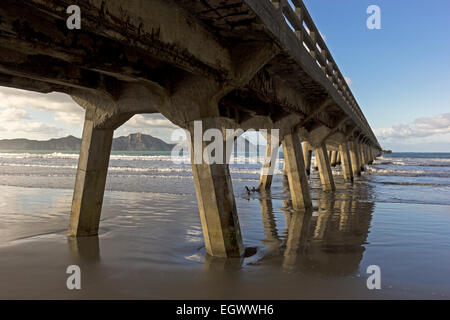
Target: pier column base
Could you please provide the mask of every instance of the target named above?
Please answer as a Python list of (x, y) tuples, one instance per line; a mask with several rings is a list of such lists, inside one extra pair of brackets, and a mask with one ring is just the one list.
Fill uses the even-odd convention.
[(292, 133), (285, 136), (282, 143), (287, 174), (292, 201), (292, 205), (294, 209), (307, 209), (312, 207), (307, 175), (305, 169), (303, 155), (301, 141), (297, 133)]
[(335, 191), (335, 185), (332, 173), (330, 162), (328, 156), (327, 150), (325, 144), (322, 144), (319, 148), (315, 149), (316, 156), (318, 160), (319, 173), (323, 191)]
[(339, 152), (341, 160), (341, 165), (343, 173), (344, 179), (345, 181), (349, 182), (353, 182), (353, 178), (352, 165), (351, 163), (349, 151), (347, 143), (344, 143), (339, 146), (340, 151)]

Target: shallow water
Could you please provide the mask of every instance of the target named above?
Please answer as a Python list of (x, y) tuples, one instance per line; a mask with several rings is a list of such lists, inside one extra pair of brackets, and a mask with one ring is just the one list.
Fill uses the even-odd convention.
[[(435, 167), (444, 172), (450, 170), (450, 155), (430, 158), (388, 155), (376, 161), (354, 185), (344, 183), (339, 168), (334, 168), (337, 190), (334, 194), (322, 193), (316, 171), (310, 181), (315, 208), (313, 212), (292, 212), (286, 183), (279, 174), (275, 175), (271, 195), (245, 194), (244, 186), (256, 185), (260, 164), (234, 164), (231, 169), (244, 245), (256, 249), (256, 253), (244, 259), (218, 259), (206, 255), (190, 169), (188, 164), (172, 165), (166, 155), (113, 155), (107, 183), (99, 237), (68, 239), (65, 235), (68, 223), (77, 158), (77, 154), (61, 154), (0, 153), (0, 298), (162, 298), (185, 299), (208, 298), (221, 299), (260, 298), (289, 299), (318, 298), (421, 298), (446, 299), (450, 298), (450, 201), (448, 197), (450, 178), (444, 175), (436, 176), (428, 174)], [(82, 290), (69, 291), (66, 287), (66, 267), (72, 264), (80, 265), (82, 272)], [(367, 290), (368, 265), (378, 265), (381, 269), (381, 290)], [(424, 171), (420, 177), (412, 174), (420, 164)]]

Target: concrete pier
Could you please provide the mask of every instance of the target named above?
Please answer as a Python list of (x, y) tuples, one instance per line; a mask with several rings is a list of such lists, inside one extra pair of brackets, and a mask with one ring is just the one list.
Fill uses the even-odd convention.
[(341, 166), (343, 173), (344, 180), (347, 182), (353, 182), (353, 173), (351, 159), (349, 150), (348, 145), (347, 143), (342, 143), (339, 147), (339, 152), (341, 160), (342, 158)]
[(332, 174), (331, 165), (328, 157), (328, 153), (324, 142), (320, 147), (315, 149), (316, 156), (318, 160), (319, 173), (323, 191), (335, 191), (335, 186), (334, 179)]
[[(302, 1), (279, 1), (235, 0), (231, 7), (223, 1), (147, 0), (122, 1), (118, 0), (98, 1), (80, 0), (76, 2), (82, 9), (82, 30), (67, 30), (67, 0), (3, 0), (0, 10), (0, 55), (5, 58), (0, 60), (0, 85), (43, 93), (58, 92), (72, 96), (86, 112), (84, 127), (68, 232), (69, 236), (90, 236), (98, 234), (105, 185), (114, 130), (136, 114), (160, 113), (175, 125), (185, 129), (193, 135), (192, 123), (199, 120), (203, 125), (201, 136), (206, 129), (279, 130), (285, 156), (284, 167), (294, 209), (312, 208), (307, 176), (310, 172), (312, 149), (315, 153), (314, 169), (318, 169), (323, 190), (335, 191), (331, 167), (341, 162), (346, 182), (359, 175), (365, 164), (370, 163), (382, 149), (320, 33)], [(241, 257), (244, 251), (228, 164), (202, 161), (192, 161), (192, 169), (207, 254), (220, 257)], [(269, 191), (274, 173), (269, 170), (260, 179), (260, 189)], [(267, 151), (265, 168), (271, 168), (276, 156), (275, 146)], [(206, 143), (202, 141), (200, 153), (206, 149)]]
[(337, 165), (337, 158), (338, 152), (336, 151), (331, 151), (331, 156), (330, 163), (331, 161), (331, 166), (334, 167)]
[(311, 145), (306, 141), (304, 141), (303, 144), (303, 155), (305, 163), (305, 167), (307, 175), (309, 176), (310, 174), (311, 167), (312, 149)]
[(129, 119), (130, 115), (115, 117), (110, 116), (88, 103), (84, 101), (86, 109), (84, 126), (73, 197), (68, 230), (68, 236), (92, 236), (98, 234), (99, 225), (102, 207), (105, 186), (113, 137), (114, 130), (124, 122)]
[(292, 201), (292, 205), (294, 209), (305, 209), (312, 208), (312, 204), (310, 194), (308, 180), (304, 164), (303, 154), (301, 142), (297, 133), (291, 133), (284, 136), (282, 143), (289, 185)]
[(348, 143), (351, 147), (349, 148), (351, 164), (352, 168), (353, 176), (355, 178), (359, 176), (361, 176), (361, 172), (360, 168), (361, 168), (359, 157), (359, 153), (358, 146), (357, 142), (353, 141), (352, 141)]
[[(232, 185), (228, 164), (209, 164), (204, 160), (199, 164), (194, 164), (194, 156), (195, 152), (194, 147), (194, 132), (191, 132), (191, 156), (192, 170), (200, 215), (206, 250), (209, 255), (220, 257), (240, 257), (244, 252), (244, 250), (240, 228)], [(202, 144), (201, 156), (207, 145), (203, 140)], [(204, 125), (203, 130), (209, 127)]]
[[(276, 160), (278, 155), (279, 145), (279, 140), (277, 136), (274, 140), (270, 134), (267, 134), (266, 139), (267, 140), (265, 158), (262, 167), (260, 177), (259, 188), (262, 192), (270, 189), (272, 183)], [(273, 140), (278, 141), (275, 144)], [(283, 171), (284, 173), (284, 166)]]

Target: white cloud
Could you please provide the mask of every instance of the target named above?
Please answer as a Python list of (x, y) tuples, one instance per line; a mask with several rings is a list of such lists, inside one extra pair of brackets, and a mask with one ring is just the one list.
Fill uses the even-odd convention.
[(344, 77), (345, 81), (346, 81), (348, 86), (352, 86), (353, 84), (353, 82), (351, 78), (349, 77)]
[[(81, 130), (83, 125), (85, 110), (72, 100), (70, 96), (60, 93), (54, 93), (44, 94), (5, 87), (0, 87), (0, 120), (4, 123), (0, 127), (1, 138), (24, 137), (32, 139), (37, 138), (49, 138), (57, 136), (64, 136)], [(173, 130), (179, 128), (160, 114), (138, 114), (132, 118), (116, 131), (116, 136), (139, 132), (150, 134), (170, 142), (170, 137)], [(40, 119), (32, 119), (37, 115)]]
[(22, 120), (26, 119), (30, 119), (30, 118), (28, 114), (25, 110), (20, 109), (16, 109), (10, 108), (12, 109), (0, 109), (0, 118), (2, 122), (2, 126), (3, 125), (7, 124), (7, 122), (14, 121), (22, 119)]
[(450, 134), (450, 113), (445, 113), (432, 117), (423, 117), (415, 119), (412, 123), (406, 124), (394, 124), (391, 128), (387, 128), (375, 129), (375, 132), (381, 140), (410, 139), (427, 137), (437, 135)]

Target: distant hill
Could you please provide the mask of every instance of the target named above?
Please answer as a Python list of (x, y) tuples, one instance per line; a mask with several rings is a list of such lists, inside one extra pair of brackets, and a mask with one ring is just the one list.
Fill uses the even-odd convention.
[[(79, 150), (81, 145), (81, 139), (71, 136), (60, 138), (43, 141), (22, 139), (10, 139), (0, 140), (0, 150), (55, 150), (59, 151), (68, 150)], [(174, 145), (172, 144), (168, 144), (161, 140), (150, 135), (146, 135), (141, 133), (136, 133), (120, 137), (113, 139), (112, 150), (117, 151), (171, 151)]]

